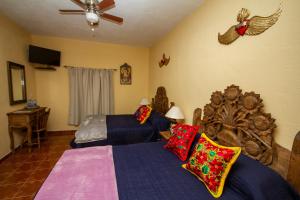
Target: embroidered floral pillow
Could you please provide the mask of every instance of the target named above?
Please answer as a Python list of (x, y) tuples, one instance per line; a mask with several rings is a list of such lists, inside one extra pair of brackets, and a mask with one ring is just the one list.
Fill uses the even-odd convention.
[(144, 124), (149, 117), (151, 113), (152, 109), (150, 106), (141, 106), (139, 110), (139, 113), (137, 117), (137, 120), (140, 121), (140, 124)]
[(199, 129), (199, 126), (192, 126), (185, 124), (178, 124), (173, 127), (171, 131), (173, 134), (168, 141), (168, 142), (164, 147), (172, 152), (179, 157), (180, 160), (185, 161), (187, 158), (189, 151), (189, 150), (196, 135)]
[(225, 180), (232, 166), (237, 159), (241, 151), (241, 147), (227, 147), (219, 145), (211, 140), (203, 133), (200, 138), (188, 162), (182, 166), (184, 168), (194, 174), (197, 178), (203, 182), (211, 194), (216, 198), (220, 197), (222, 193), (224, 186)]
[(139, 106), (137, 110), (135, 111), (134, 115), (136, 118), (140, 115), (140, 111), (143, 106), (144, 108), (144, 105), (140, 105), (142, 106)]

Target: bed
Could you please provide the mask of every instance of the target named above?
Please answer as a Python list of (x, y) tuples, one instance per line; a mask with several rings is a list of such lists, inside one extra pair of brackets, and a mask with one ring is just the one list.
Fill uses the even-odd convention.
[[(75, 137), (70, 144), (72, 148), (78, 148), (95, 146), (112, 145), (118, 145), (131, 144), (143, 142), (149, 142), (156, 141), (158, 138), (160, 130), (161, 131), (169, 130), (170, 122), (164, 115), (169, 109), (169, 104), (167, 95), (164, 87), (158, 87), (155, 97), (152, 100), (152, 106), (153, 110), (148, 120), (144, 124), (140, 124), (136, 119), (135, 114), (119, 115), (95, 116), (88, 116), (86, 120), (81, 123), (79, 130), (75, 132)], [(174, 106), (174, 103), (171, 103), (170, 106)]]
[[(83, 200), (88, 199), (115, 200), (113, 199), (128, 200), (151, 200), (156, 199), (185, 200), (214, 199), (200, 181), (181, 167), (182, 162), (173, 154), (163, 148), (164, 142), (160, 142), (133, 144), (131, 145), (92, 147), (80, 149), (69, 150), (64, 153), (37, 194), (35, 200), (79, 199)], [(241, 155), (235, 164), (228, 178), (222, 196), (218, 199), (227, 200), (244, 199), (254, 200), (273, 199), (287, 200), (300, 199), (296, 192), (275, 172), (251, 158)]]
[[(148, 200), (159, 199), (182, 200), (215, 199), (207, 190), (205, 186), (193, 175), (181, 167), (184, 162), (180, 161), (175, 155), (163, 148), (165, 141), (152, 142), (127, 145), (94, 147), (79, 149), (67, 150), (59, 160), (37, 194), (35, 199), (39, 200), (74, 199), (131, 200)], [(299, 194), (278, 174), (267, 166), (272, 162), (272, 153), (263, 142), (257, 142), (259, 139), (254, 136), (242, 137), (241, 135), (234, 137), (235, 132), (225, 132), (231, 137), (222, 137), (224, 133), (218, 136), (222, 128), (217, 133), (211, 131), (207, 135), (219, 142), (226, 144), (236, 143), (239, 142), (243, 153), (238, 158), (227, 177), (223, 193), (219, 199), (224, 200), (283, 200), (295, 200), (300, 199)], [(194, 123), (199, 123), (203, 125), (202, 130), (208, 131), (209, 123), (215, 125), (211, 119), (207, 120), (208, 111), (204, 111), (204, 116), (202, 119), (198, 108), (194, 113)], [(251, 138), (254, 137), (258, 146), (252, 145), (263, 150), (260, 150), (261, 155), (254, 156), (255, 149), (244, 148)], [(218, 109), (214, 108), (211, 117), (222, 113), (223, 109), (227, 101), (223, 99)], [(275, 127), (274, 120), (272, 120), (266, 130), (272, 130), (270, 133), (272, 142), (273, 140), (272, 132)], [(230, 87), (230, 91), (238, 95), (239, 98), (246, 94), (236, 93), (237, 90)], [(257, 109), (261, 115), (264, 113), (262, 109)], [(217, 97), (225, 98), (223, 93)], [(231, 101), (235, 95), (230, 94)], [(264, 107), (259, 103), (260, 108)], [(196, 135), (200, 138), (200, 133)], [(273, 118), (268, 115), (269, 119)], [(233, 101), (236, 103), (240, 101)]]

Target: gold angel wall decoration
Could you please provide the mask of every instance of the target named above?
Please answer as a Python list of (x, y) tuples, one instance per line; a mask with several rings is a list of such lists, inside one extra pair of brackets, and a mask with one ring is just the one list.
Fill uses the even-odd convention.
[(250, 13), (248, 9), (242, 8), (240, 12), (238, 13), (237, 20), (239, 24), (232, 26), (227, 32), (222, 35), (219, 32), (218, 37), (218, 39), (221, 44), (225, 44), (226, 45), (230, 44), (240, 37), (240, 36), (249, 35), (249, 36), (258, 35), (262, 33), (276, 23), (282, 11), (280, 7), (274, 14), (273, 14), (267, 17), (255, 16), (249, 19)]

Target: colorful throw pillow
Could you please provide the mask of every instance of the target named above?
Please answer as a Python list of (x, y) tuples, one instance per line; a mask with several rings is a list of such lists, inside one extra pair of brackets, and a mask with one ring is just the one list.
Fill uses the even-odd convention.
[(238, 147), (227, 147), (219, 145), (211, 140), (203, 133), (200, 138), (187, 164), (182, 165), (182, 167), (189, 171), (205, 184), (210, 193), (216, 198), (220, 197), (222, 193), (224, 186), (225, 180), (232, 166), (235, 162), (240, 154), (242, 148)]
[(176, 124), (175, 126), (170, 129), (172, 129), (171, 131), (173, 134), (168, 141), (168, 143), (163, 147), (169, 150), (179, 157), (180, 160), (185, 161), (187, 158), (189, 151), (189, 150), (196, 135), (199, 129), (199, 126), (192, 126), (185, 124)]
[(134, 115), (136, 118), (140, 115), (140, 111), (143, 106), (144, 108), (144, 105), (140, 105), (142, 106), (139, 106), (137, 110), (135, 111)]
[(139, 113), (137, 117), (137, 120), (140, 121), (140, 124), (144, 124), (149, 117), (151, 113), (152, 109), (150, 106), (146, 105), (145, 106), (141, 106), (139, 110)]

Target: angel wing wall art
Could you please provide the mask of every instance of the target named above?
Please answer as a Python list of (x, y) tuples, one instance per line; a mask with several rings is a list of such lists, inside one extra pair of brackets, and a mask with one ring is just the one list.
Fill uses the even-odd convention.
[(221, 44), (225, 44), (226, 45), (230, 44), (240, 37), (240, 36), (249, 35), (249, 36), (258, 35), (262, 33), (276, 23), (282, 11), (280, 7), (274, 14), (273, 14), (267, 17), (255, 16), (249, 19), (250, 13), (247, 9), (243, 8), (242, 8), (240, 12), (238, 13), (237, 20), (240, 23), (231, 27), (230, 27), (228, 31), (222, 35), (219, 32), (218, 36), (218, 40)]

